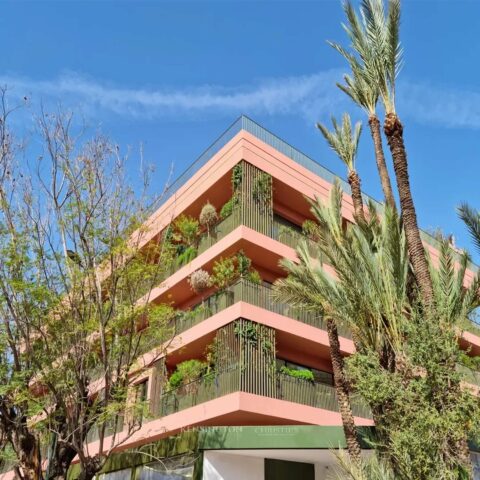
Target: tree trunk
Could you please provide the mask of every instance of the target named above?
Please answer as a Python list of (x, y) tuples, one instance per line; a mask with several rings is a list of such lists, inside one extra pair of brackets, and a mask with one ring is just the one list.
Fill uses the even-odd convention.
[(393, 192), (384, 154), (381, 135), (380, 124), (378, 117), (374, 114), (369, 116), (369, 124), (374, 146), (374, 149), (377, 166), (386, 203), (391, 209), (396, 209), (395, 198), (394, 200)]
[(418, 226), (416, 213), (411, 191), (408, 170), (407, 156), (404, 143), (403, 134), (403, 127), (398, 117), (394, 113), (386, 114), (384, 130), (390, 149), (393, 161), (397, 184), (401, 208), (402, 216), (407, 242), (409, 257), (412, 264), (416, 280), (420, 288), (423, 300), (426, 306), (430, 306), (433, 301), (433, 288), (424, 247), (420, 237), (420, 232)]
[(63, 480), (67, 478), (67, 473), (70, 466), (72, 462), (76, 455), (76, 451), (72, 448), (68, 446), (62, 445), (58, 445), (55, 450), (48, 466), (48, 479), (46, 476), (45, 480)]
[(365, 223), (365, 217), (364, 213), (362, 196), (361, 191), (361, 183), (358, 174), (355, 170), (351, 170), (348, 174), (348, 181), (351, 188), (351, 193), (354, 209), (354, 216), (357, 224)]
[(358, 439), (351, 406), (349, 394), (349, 389), (344, 372), (344, 363), (340, 351), (340, 346), (337, 328), (334, 320), (328, 318), (327, 323), (327, 330), (330, 346), (330, 352), (333, 369), (333, 373), (335, 388), (339, 404), (339, 406), (348, 452), (352, 461), (358, 466), (361, 460), (361, 448)]
[(101, 471), (106, 461), (101, 457), (96, 455), (91, 457), (86, 457), (82, 463), (82, 468), (78, 480), (91, 480), (95, 477), (97, 473)]
[(41, 480), (42, 476), (40, 452), (39, 441), (37, 437), (30, 433), (26, 427), (25, 428), (20, 427), (12, 433), (12, 444), (17, 457), (23, 480)]

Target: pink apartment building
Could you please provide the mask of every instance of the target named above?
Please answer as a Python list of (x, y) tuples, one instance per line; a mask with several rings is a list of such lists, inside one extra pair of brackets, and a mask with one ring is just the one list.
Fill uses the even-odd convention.
[[(241, 117), (173, 184), (164, 203), (150, 218), (149, 235), (152, 240), (180, 215), (198, 218), (203, 206), (209, 201), (220, 214), (217, 222), (203, 234), (187, 262), (179, 262), (168, 278), (150, 292), (149, 301), (157, 302), (173, 301), (176, 308), (186, 311), (176, 322), (176, 334), (162, 358), (152, 364), (145, 353), (146, 368), (136, 377), (134, 386), (149, 402), (151, 415), (145, 419), (141, 428), (125, 442), (102, 476), (107, 480), (193, 479), (218, 480), (274, 480), (293, 479), (318, 480), (326, 478), (336, 461), (329, 449), (345, 445), (333, 384), (327, 334), (320, 316), (271, 299), (271, 284), (285, 274), (279, 266), (281, 258), (295, 259), (295, 246), (304, 239), (302, 224), (312, 218), (306, 198), (327, 198), (335, 176), (320, 165), (246, 117)], [(221, 259), (232, 259), (237, 268), (245, 270), (222, 290), (211, 288), (196, 294), (189, 283), (191, 274), (200, 269), (210, 272)], [(215, 353), (216, 370), (175, 388), (165, 389), (165, 383), (183, 362), (204, 359)], [(359, 398), (352, 398), (356, 424), (367, 429), (373, 425), (369, 411)], [(474, 355), (480, 354), (480, 336), (465, 332), (459, 342)], [(353, 221), (353, 208), (347, 185), (342, 182), (345, 191), (343, 212), (346, 221)], [(353, 344), (347, 329), (340, 329), (342, 350), (346, 356), (353, 352)], [(424, 240), (432, 255), (436, 255), (435, 240), (425, 234)], [(473, 372), (471, 384), (478, 384), (479, 380)], [(153, 462), (147, 458), (162, 458)]]

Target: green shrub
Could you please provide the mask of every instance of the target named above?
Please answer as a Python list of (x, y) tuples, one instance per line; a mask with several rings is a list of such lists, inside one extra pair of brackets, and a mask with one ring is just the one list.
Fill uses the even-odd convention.
[(177, 261), (179, 265), (184, 265), (188, 263), (194, 259), (197, 255), (197, 248), (193, 246), (189, 246), (186, 248), (182, 249), (181, 253), (178, 254)]
[(262, 283), (262, 279), (258, 271), (256, 270), (252, 270), (247, 273), (246, 278), (251, 282), (257, 285), (259, 285)]
[(235, 206), (239, 204), (239, 199), (237, 195), (233, 195), (222, 207), (220, 211), (220, 216), (221, 220), (226, 218), (232, 214)]
[(174, 233), (173, 237), (176, 242), (181, 243), (188, 247), (189, 246), (195, 246), (198, 240), (200, 232), (200, 226), (199, 221), (190, 216), (186, 215), (180, 215), (174, 223)]
[(190, 359), (192, 360), (187, 360), (178, 364), (175, 371), (173, 372), (168, 381), (168, 390), (171, 390), (177, 388), (182, 385), (185, 385), (196, 380), (202, 376), (205, 372), (208, 366), (206, 362), (195, 359)]
[(299, 370), (286, 367), (287, 366), (283, 366), (280, 368), (280, 372), (287, 375), (292, 377), (310, 381), (313, 382), (314, 380), (314, 376), (312, 371), (307, 369), (303, 370)]
[(233, 257), (229, 257), (225, 259), (223, 258), (215, 262), (212, 268), (211, 283), (219, 289), (223, 289), (229, 286), (234, 282), (238, 275), (236, 268), (235, 261)]

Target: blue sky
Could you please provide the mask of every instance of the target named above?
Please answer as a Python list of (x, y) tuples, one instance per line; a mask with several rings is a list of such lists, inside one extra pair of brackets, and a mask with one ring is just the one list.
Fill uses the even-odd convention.
[[(49, 109), (59, 104), (78, 112), (92, 128), (100, 128), (125, 148), (130, 147), (134, 153), (143, 142), (146, 160), (156, 165), (155, 183), (161, 191), (171, 164), (179, 174), (241, 113), (246, 114), (341, 176), (345, 176), (344, 169), (314, 127), (314, 123), (348, 111), (357, 119), (366, 119), (334, 86), (346, 68), (340, 57), (326, 44), (325, 39), (345, 41), (340, 24), (344, 16), (338, 0), (300, 1), (118, 1), (59, 2), (1, 1), (0, 30), (0, 83), (10, 86), (11, 98), (29, 96), (32, 110), (42, 102)], [(478, 62), (480, 19), (480, 2), (456, 0), (403, 0), (402, 42), (405, 49), (405, 65), (399, 80), (397, 110), (404, 123), (414, 193), (421, 225), (425, 228), (439, 228), (454, 234), (460, 246), (470, 246), (468, 235), (455, 213), (456, 205), (465, 200), (480, 208), (478, 179), (480, 170), (480, 88), (478, 84)], [(365, 128), (357, 163), (365, 191), (376, 198), (382, 197), (368, 133)], [(130, 169), (135, 171), (137, 157), (132, 154)]]

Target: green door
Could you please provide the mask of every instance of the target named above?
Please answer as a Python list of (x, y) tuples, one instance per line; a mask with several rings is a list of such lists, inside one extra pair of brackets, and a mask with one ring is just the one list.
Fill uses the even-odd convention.
[(288, 461), (273, 459), (265, 459), (265, 480), (315, 480), (315, 471), (314, 464)]

